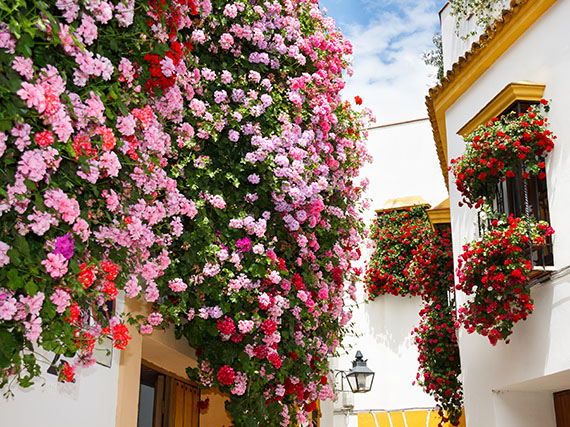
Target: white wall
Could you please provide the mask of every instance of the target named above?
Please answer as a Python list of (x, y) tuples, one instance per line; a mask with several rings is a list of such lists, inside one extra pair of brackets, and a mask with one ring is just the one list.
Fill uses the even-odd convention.
[(114, 353), (113, 367), (107, 368), (96, 364), (91, 369), (80, 371), (76, 374), (76, 383), (59, 383), (54, 375), (44, 374), (45, 381), (44, 386), (36, 385), (29, 389), (14, 389), (15, 397), (8, 400), (0, 398), (0, 425), (8, 427), (53, 427), (70, 426), (93, 427), (109, 427), (115, 425), (117, 394), (118, 368), (118, 352)]
[[(75, 377), (76, 383), (59, 383), (56, 376), (44, 372), (48, 367), (45, 363), (42, 372), (43, 379), (37, 379), (36, 384), (28, 389), (24, 389), (17, 387), (12, 388), (15, 398), (5, 399), (0, 396), (0, 427), (55, 427), (70, 426), (93, 427), (110, 427), (115, 426), (120, 351), (114, 349), (112, 363), (110, 368), (97, 364), (87, 369), (77, 369)], [(122, 312), (124, 305), (124, 295), (121, 291), (117, 299), (117, 311)]]
[[(528, 426), (547, 427), (555, 425), (552, 406), (552, 392), (561, 389), (528, 386), (526, 391), (539, 393), (529, 396), (508, 391), (519, 384), (548, 375), (556, 376), (570, 368), (570, 344), (567, 327), (570, 322), (570, 276), (565, 273), (556, 276), (553, 280), (532, 289), (535, 306), (534, 312), (527, 320), (516, 325), (509, 344), (500, 343), (493, 348), (485, 337), (460, 332), (460, 342), (468, 427)], [(549, 117), (552, 131), (559, 136), (555, 148), (547, 160), (547, 175), (551, 224), (556, 231), (554, 239), (555, 268), (562, 269), (570, 264), (570, 222), (567, 217), (570, 210), (570, 124), (567, 119), (570, 108), (568, 73), (570, 66), (570, 28), (567, 23), (570, 16), (570, 2), (559, 0), (446, 112), (448, 151), (449, 159), (455, 158), (464, 152), (464, 144), (461, 138), (455, 133), (508, 83), (526, 80), (546, 84), (545, 98), (552, 99)], [(460, 197), (450, 176), (450, 194), (455, 260), (461, 252), (461, 246), (476, 237), (476, 212), (465, 207), (459, 208), (457, 204)], [(491, 390), (506, 392), (499, 395)], [(570, 388), (570, 382), (566, 382), (565, 388)]]

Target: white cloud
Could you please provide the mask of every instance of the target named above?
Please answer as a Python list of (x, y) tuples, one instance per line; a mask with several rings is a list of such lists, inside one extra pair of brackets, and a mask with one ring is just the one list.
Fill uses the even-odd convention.
[[(435, 2), (416, 0), (393, 2), (386, 9), (386, 2), (374, 9), (374, 2), (366, 0), (366, 6), (371, 14), (366, 25), (358, 24), (344, 25), (343, 34), (353, 43), (354, 59), (354, 76), (348, 80), (342, 96), (351, 101), (357, 94), (363, 98), (365, 106), (371, 108), (377, 119), (377, 124), (385, 124), (426, 117), (425, 97), (430, 87), (434, 85), (435, 70), (426, 66), (420, 54), (432, 49), (432, 36), (438, 28), (438, 16)], [(372, 181), (366, 195), (372, 199), (371, 209), (366, 215), (367, 220), (374, 216), (373, 210), (379, 208), (386, 199), (414, 195), (420, 195), (433, 205), (442, 201), (447, 195), (437, 156), (429, 122), (425, 121), (406, 125), (397, 126), (370, 131), (368, 143), (369, 150), (374, 157), (374, 163), (364, 168), (361, 174)]]

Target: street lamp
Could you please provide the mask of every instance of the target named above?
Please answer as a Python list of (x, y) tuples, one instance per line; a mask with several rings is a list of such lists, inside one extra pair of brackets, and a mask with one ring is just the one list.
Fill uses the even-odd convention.
[(367, 367), (367, 360), (363, 360), (363, 356), (361, 352), (357, 351), (355, 358), (352, 362), (353, 366), (346, 375), (346, 378), (353, 393), (362, 393), (370, 391), (373, 381), (375, 373), (371, 369)]

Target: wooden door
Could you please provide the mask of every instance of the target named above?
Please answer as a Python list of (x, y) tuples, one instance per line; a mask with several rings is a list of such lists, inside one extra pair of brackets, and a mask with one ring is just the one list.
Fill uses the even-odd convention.
[(570, 390), (566, 390), (554, 394), (554, 401), (556, 420), (557, 427), (570, 427)]
[(199, 392), (198, 388), (186, 383), (164, 375), (159, 375), (156, 382), (155, 389), (154, 418), (153, 423), (153, 427), (199, 427), (199, 412), (198, 408)]

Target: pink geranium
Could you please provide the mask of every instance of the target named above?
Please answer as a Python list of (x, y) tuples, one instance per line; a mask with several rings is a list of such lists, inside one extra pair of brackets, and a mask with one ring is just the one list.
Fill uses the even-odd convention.
[(63, 255), (50, 253), (48, 254), (46, 259), (41, 262), (44, 267), (51, 277), (55, 279), (63, 277), (67, 273), (68, 269), (68, 262)]

